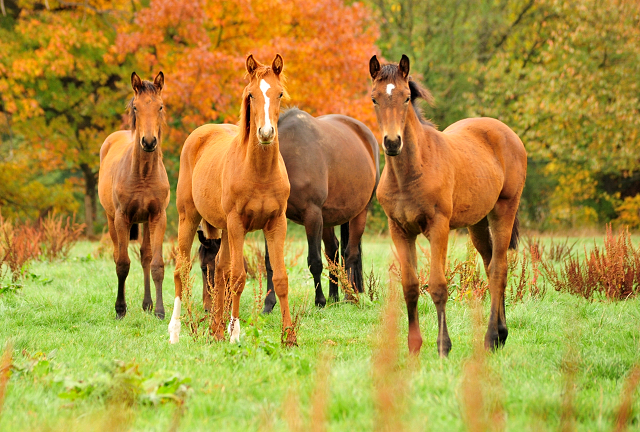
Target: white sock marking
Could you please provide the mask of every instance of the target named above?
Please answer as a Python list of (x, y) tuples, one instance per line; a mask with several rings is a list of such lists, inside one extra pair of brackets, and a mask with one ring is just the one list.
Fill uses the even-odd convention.
[(181, 326), (180, 318), (181, 312), (181, 301), (179, 297), (175, 297), (174, 306), (171, 320), (168, 327), (169, 332), (170, 336), (170, 343), (174, 344), (179, 341), (179, 337)]
[(260, 88), (263, 93), (265, 101), (264, 107), (265, 113), (265, 123), (263, 127), (263, 128), (268, 130), (268, 129), (272, 127), (271, 124), (269, 115), (269, 111), (270, 101), (268, 96), (267, 95), (267, 90), (270, 89), (270, 85), (263, 79), (262, 79), (260, 84)]
[(228, 327), (228, 332), (230, 336), (230, 343), (236, 343), (236, 344), (240, 342), (240, 323), (239, 318), (234, 318), (232, 315)]
[(392, 94), (392, 92), (395, 87), (395, 85), (393, 84), (388, 84), (386, 90), (387, 94), (391, 96)]

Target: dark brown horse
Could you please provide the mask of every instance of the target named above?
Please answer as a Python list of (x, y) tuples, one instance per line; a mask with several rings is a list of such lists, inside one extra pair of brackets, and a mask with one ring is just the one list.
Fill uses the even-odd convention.
[(164, 264), (162, 254), (162, 246), (166, 225), (166, 211), (169, 201), (170, 192), (168, 178), (162, 159), (161, 144), (164, 113), (161, 93), (164, 83), (164, 77), (161, 71), (152, 82), (144, 81), (134, 72), (131, 77), (134, 96), (129, 105), (131, 121), (131, 130), (114, 132), (106, 139), (101, 148), (98, 189), (100, 201), (107, 215), (109, 233), (114, 245), (114, 258), (118, 280), (118, 292), (115, 307), (118, 319), (124, 317), (127, 309), (125, 298), (125, 283), (130, 267), (128, 252), (129, 239), (137, 239), (138, 223), (143, 223), (144, 230), (141, 248), (141, 260), (144, 273), (144, 297), (142, 308), (150, 311), (153, 307), (150, 291), (150, 272), (156, 288), (156, 304), (155, 315), (163, 320), (165, 313), (162, 297), (162, 284), (164, 276)]
[(438, 350), (441, 356), (448, 355), (451, 345), (446, 323), (445, 307), (448, 297), (445, 270), (449, 230), (468, 226), (472, 242), (482, 257), (489, 280), (491, 312), (484, 344), (488, 350), (504, 345), (508, 334), (505, 314), (504, 295), (507, 273), (507, 248), (516, 246), (518, 237), (517, 212), (526, 176), (527, 161), (526, 152), (521, 140), (511, 129), (499, 121), (491, 118), (471, 118), (454, 123), (442, 132), (423, 118), (417, 106), (417, 99), (431, 100), (430, 93), (409, 77), (410, 61), (404, 54), (399, 65), (391, 64), (381, 66), (375, 55), (370, 60), (370, 73), (373, 81), (372, 98), (383, 139), (383, 146), (387, 159), (376, 194), (388, 218), (390, 232), (400, 260), (403, 290), (407, 307), (409, 327), (408, 344), (410, 352), (418, 353), (422, 344), (417, 309), (419, 290), (416, 268), (417, 263), (415, 242), (418, 235), (423, 234), (429, 239), (431, 247), (431, 271), (429, 279), (429, 291), (436, 307), (439, 327)]
[[(379, 155), (378, 144), (372, 132), (361, 122), (345, 115), (325, 115), (316, 118), (294, 107), (282, 114), (278, 124), (280, 139), (280, 150), (286, 166), (291, 186), (291, 192), (287, 205), (287, 218), (305, 227), (308, 244), (308, 265), (314, 279), (315, 291), (315, 305), (322, 307), (327, 303), (321, 287), (322, 262), (321, 241), (325, 244), (326, 255), (337, 262), (339, 245), (334, 230), (334, 226), (341, 225), (344, 265), (355, 288), (362, 292), (363, 288), (362, 273), (361, 239), (364, 231), (368, 207), (379, 179)], [(276, 303), (272, 287), (269, 261), (267, 252), (268, 295), (265, 300), (264, 312), (270, 313)], [(338, 298), (338, 285), (331, 277), (329, 295), (335, 302)]]
[(283, 251), (287, 225), (285, 213), (290, 187), (285, 166), (280, 154), (277, 124), (279, 116), (280, 101), (284, 93), (284, 86), (280, 77), (283, 66), (282, 56), (277, 55), (270, 66), (261, 65), (250, 55), (245, 62), (249, 83), (243, 92), (239, 127), (234, 125), (204, 125), (192, 132), (185, 142), (181, 155), (176, 201), (179, 214), (178, 245), (181, 254), (174, 273), (176, 291), (174, 309), (169, 327), (170, 340), (173, 344), (179, 340), (182, 285), (180, 275), (183, 266), (189, 266), (188, 258), (198, 225), (202, 220), (207, 240), (222, 237), (214, 279), (217, 293), (213, 310), (215, 316), (212, 330), (216, 338), (222, 339), (224, 335), (224, 324), (227, 318), (223, 316), (225, 287), (230, 286), (232, 297), (232, 307), (229, 331), (231, 341), (238, 341), (240, 336), (239, 303), (246, 279), (243, 263), (243, 247), (246, 233), (262, 229), (273, 255), (275, 291), (281, 302), (283, 330), (288, 344), (295, 344), (295, 334), (290, 331), (291, 323), (288, 301), (288, 284)]

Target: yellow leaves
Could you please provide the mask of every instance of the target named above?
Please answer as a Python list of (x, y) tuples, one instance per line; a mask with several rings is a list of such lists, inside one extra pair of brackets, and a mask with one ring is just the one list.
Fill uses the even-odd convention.
[(626, 197), (622, 203), (615, 209), (618, 214), (618, 218), (614, 221), (619, 225), (625, 225), (632, 229), (636, 229), (640, 228), (640, 194), (630, 197)]

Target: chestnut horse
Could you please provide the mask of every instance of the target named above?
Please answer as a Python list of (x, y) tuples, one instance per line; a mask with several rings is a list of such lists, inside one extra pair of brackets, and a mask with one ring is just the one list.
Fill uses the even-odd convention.
[[(179, 214), (178, 247), (182, 257), (188, 257), (198, 226), (202, 220), (207, 239), (222, 237), (214, 279), (216, 294), (212, 332), (217, 339), (223, 339), (225, 318), (223, 314), (225, 287), (230, 286), (232, 298), (232, 308), (229, 329), (231, 342), (239, 341), (240, 328), (239, 315), (239, 303), (246, 279), (243, 261), (243, 246), (247, 232), (263, 229), (273, 259), (275, 291), (281, 302), (283, 330), (287, 344), (296, 344), (295, 335), (290, 331), (291, 323), (288, 300), (288, 280), (284, 260), (284, 244), (287, 226), (285, 213), (290, 187), (286, 170), (279, 148), (277, 124), (279, 116), (280, 101), (285, 90), (281, 78), (283, 59), (278, 53), (270, 67), (260, 64), (250, 54), (246, 61), (246, 70), (250, 81), (243, 92), (239, 126), (210, 124), (199, 127), (187, 138), (181, 154), (177, 193), (177, 206)], [(180, 277), (181, 267), (191, 264), (183, 258), (177, 263), (174, 277), (176, 290), (174, 308), (169, 328), (170, 340), (173, 344), (179, 340), (182, 286)]]
[(383, 139), (383, 148), (387, 157), (376, 196), (388, 217), (389, 228), (401, 265), (402, 284), (408, 313), (408, 344), (410, 352), (419, 353), (422, 344), (417, 311), (419, 288), (416, 272), (416, 237), (422, 233), (430, 240), (431, 264), (429, 291), (437, 311), (439, 333), (437, 341), (439, 354), (446, 357), (451, 348), (446, 322), (445, 307), (448, 297), (445, 272), (449, 230), (467, 226), (472, 241), (482, 258), (489, 281), (491, 312), (485, 339), (485, 348), (492, 349), (504, 345), (508, 334), (505, 314), (504, 295), (507, 273), (507, 248), (516, 248), (518, 236), (517, 212), (526, 177), (527, 157), (523, 143), (513, 131), (500, 121), (490, 118), (471, 118), (456, 122), (442, 132), (423, 118), (417, 104), (419, 98), (431, 101), (431, 94), (409, 76), (410, 60), (403, 54), (400, 63), (381, 66), (375, 55), (371, 58), (369, 66), (373, 83), (372, 98)]
[(150, 311), (153, 307), (150, 291), (150, 272), (156, 288), (156, 302), (155, 315), (162, 320), (165, 314), (162, 295), (162, 286), (164, 275), (164, 264), (162, 254), (162, 246), (166, 225), (166, 209), (169, 203), (170, 187), (162, 158), (161, 144), (164, 113), (161, 93), (164, 83), (164, 75), (160, 71), (153, 83), (143, 80), (134, 72), (130, 78), (135, 95), (129, 104), (131, 130), (115, 132), (108, 136), (101, 148), (98, 188), (99, 198), (107, 216), (109, 233), (114, 245), (114, 258), (118, 280), (118, 290), (115, 308), (118, 319), (126, 316), (125, 283), (130, 267), (128, 252), (129, 240), (137, 239), (138, 223), (143, 223), (144, 230), (141, 248), (141, 259), (144, 275), (144, 297), (142, 306), (145, 311)]

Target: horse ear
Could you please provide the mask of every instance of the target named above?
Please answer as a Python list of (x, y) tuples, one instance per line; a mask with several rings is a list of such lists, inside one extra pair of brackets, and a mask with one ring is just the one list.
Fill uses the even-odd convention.
[(410, 69), (410, 63), (409, 58), (405, 55), (403, 54), (399, 64), (399, 70), (403, 78), (403, 79), (408, 80)]
[(258, 66), (257, 62), (254, 58), (252, 54), (249, 54), (249, 55), (246, 60), (246, 69), (250, 76), (253, 76)]
[(283, 67), (283, 60), (280, 54), (276, 54), (271, 67), (276, 76), (279, 76), (282, 71)]
[(133, 90), (136, 95), (139, 93), (143, 86), (142, 81), (138, 75), (134, 71), (131, 76), (131, 82)]
[(154, 80), (154, 86), (157, 88), (158, 92), (161, 92), (164, 86), (164, 75), (162, 71), (160, 71)]
[(371, 57), (369, 64), (369, 68), (372, 79), (375, 80), (381, 68), (380, 64), (376, 56), (377, 55), (375, 55)]
[(197, 231), (198, 238), (200, 242), (200, 243), (204, 245), (206, 243), (207, 239), (204, 234), (203, 230), (199, 229)]

